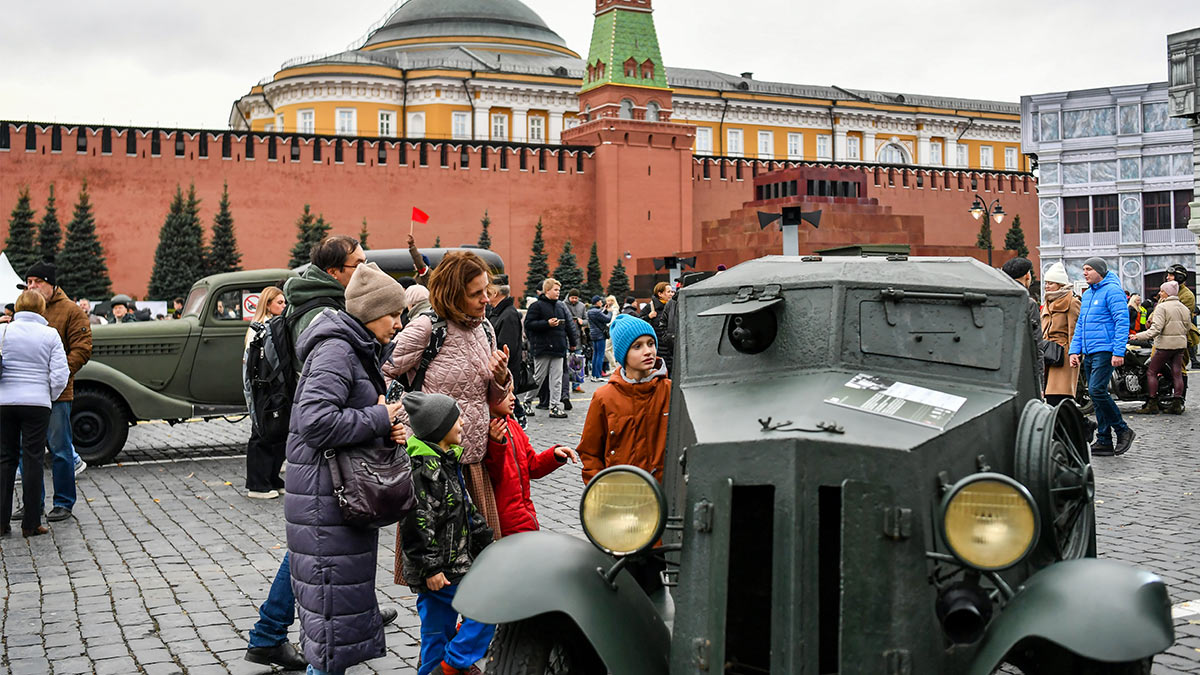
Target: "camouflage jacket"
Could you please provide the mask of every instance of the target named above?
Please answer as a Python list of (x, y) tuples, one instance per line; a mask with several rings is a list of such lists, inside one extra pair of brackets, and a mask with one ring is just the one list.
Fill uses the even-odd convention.
[(400, 523), (400, 531), (403, 544), (403, 581), (418, 592), (426, 590), (425, 579), (443, 572), (451, 584), (456, 583), (466, 574), (475, 558), (493, 538), (493, 534), (471, 501), (466, 489), (459, 460), (463, 451), (460, 446), (454, 446), (449, 454), (410, 435), (407, 448), (410, 459), (412, 480), (417, 502)]

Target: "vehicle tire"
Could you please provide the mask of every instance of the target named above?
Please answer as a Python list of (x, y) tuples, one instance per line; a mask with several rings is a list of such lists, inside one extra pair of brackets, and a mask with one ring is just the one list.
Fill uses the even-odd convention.
[(71, 429), (76, 452), (90, 465), (100, 465), (111, 462), (122, 450), (127, 440), (129, 425), (129, 418), (124, 401), (107, 390), (85, 387), (75, 389), (71, 412)]
[(1068, 654), (1065, 659), (1054, 659), (1053, 663), (1036, 662), (1023, 658), (1013, 658), (995, 671), (995, 675), (1008, 675), (1018, 673), (1022, 675), (1151, 675), (1153, 657), (1135, 661), (1110, 663), (1097, 661)]
[(604, 675), (607, 671), (594, 649), (573, 622), (560, 615), (544, 615), (516, 622), (498, 625), (487, 656), (486, 673), (500, 675)]
[(1088, 384), (1082, 373), (1082, 368), (1080, 368), (1079, 377), (1076, 389), (1075, 402), (1081, 413), (1085, 415), (1090, 415), (1094, 413), (1094, 404), (1090, 397), (1088, 388)]

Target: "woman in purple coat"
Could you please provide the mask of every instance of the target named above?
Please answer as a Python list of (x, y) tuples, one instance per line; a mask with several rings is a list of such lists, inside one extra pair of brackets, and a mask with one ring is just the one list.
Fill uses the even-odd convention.
[(346, 289), (346, 312), (325, 309), (299, 337), (296, 354), (305, 361), (291, 417), (287, 449), (285, 512), (292, 581), (302, 628), (302, 649), (312, 675), (339, 675), (351, 666), (385, 654), (385, 639), (375, 589), (378, 542), (378, 530), (346, 525), (333, 490), (329, 467), (322, 452), (341, 447), (388, 446), (406, 440), (403, 426), (394, 420), (402, 404), (384, 405), (384, 381), (379, 366), (387, 343), (398, 329), (407, 302), (402, 287), (374, 264), (359, 264)]

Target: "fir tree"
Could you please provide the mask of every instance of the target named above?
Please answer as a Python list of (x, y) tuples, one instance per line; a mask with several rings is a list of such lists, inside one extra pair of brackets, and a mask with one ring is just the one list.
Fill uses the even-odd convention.
[(981, 221), (980, 229), (977, 238), (976, 246), (981, 249), (987, 251), (987, 262), (990, 267), (992, 264), (992, 255), (993, 247), (991, 225), (990, 217), (985, 214)]
[(366, 218), (364, 216), (362, 223), (362, 227), (358, 237), (360, 245), (364, 251), (369, 250), (368, 242), (369, 232)]
[(620, 304), (623, 302), (625, 297), (630, 294), (631, 286), (626, 270), (622, 260), (619, 257), (612, 269), (607, 289), (609, 295), (614, 296)]
[(331, 227), (323, 220), (323, 216), (313, 216), (309, 205), (305, 204), (303, 213), (296, 223), (297, 227), (297, 241), (291, 251), (291, 258), (288, 264), (288, 268), (294, 268), (309, 262), (313, 247), (321, 242), (328, 234)]
[(1020, 224), (1020, 215), (1014, 217), (1011, 227), (1005, 235), (1005, 249), (1012, 251), (1019, 257), (1028, 257), (1029, 251), (1026, 245), (1023, 231)]
[(204, 275), (203, 230), (198, 216), (199, 204), (193, 184), (185, 200), (181, 189), (178, 185), (160, 234), (160, 239), (155, 255), (155, 261), (148, 289), (148, 298), (167, 299), (186, 295), (194, 283)]
[(604, 289), (602, 283), (602, 268), (598, 256), (597, 243), (594, 242), (590, 250), (586, 273), (587, 279), (583, 287), (583, 292), (589, 301), (593, 296), (604, 294)]
[(435, 239), (434, 243), (433, 248), (441, 248), (440, 234)]
[(38, 230), (38, 245), (40, 249), (42, 260), (54, 262), (61, 246), (62, 230), (57, 216), (55, 190), (54, 184), (51, 183), (44, 215)]
[(229, 207), (228, 187), (226, 182), (214, 221), (211, 244), (205, 251), (205, 268), (207, 274), (214, 274), (242, 270), (241, 261), (242, 256), (238, 248), (233, 224), (233, 220)]
[(578, 290), (582, 287), (584, 280), (583, 271), (579, 268), (576, 255), (573, 250), (573, 243), (568, 239), (564, 244), (563, 249), (558, 259), (558, 264), (553, 273), (553, 277), (563, 285), (563, 295), (572, 290)]
[(477, 244), (481, 248), (490, 250), (492, 243), (489, 232), (489, 228), (491, 221), (486, 209), (485, 213), (481, 220), (481, 232)]
[(71, 298), (109, 298), (112, 293), (112, 285), (107, 267), (105, 254), (96, 233), (96, 225), (85, 180), (80, 191), (78, 201), (74, 208), (73, 217), (67, 228), (65, 240), (57, 259), (58, 283)]
[(4, 250), (11, 265), (18, 275), (24, 275), (29, 267), (40, 260), (40, 255), (35, 241), (36, 225), (34, 220), (35, 214), (30, 205), (31, 200), (28, 187), (23, 187), (19, 193), (18, 200), (11, 214), (8, 233), (5, 243)]
[(535, 236), (532, 243), (532, 251), (526, 275), (525, 297), (537, 297), (541, 292), (541, 283), (550, 276), (550, 272), (547, 256), (545, 252), (545, 244), (543, 236), (543, 223), (539, 217), (535, 232)]

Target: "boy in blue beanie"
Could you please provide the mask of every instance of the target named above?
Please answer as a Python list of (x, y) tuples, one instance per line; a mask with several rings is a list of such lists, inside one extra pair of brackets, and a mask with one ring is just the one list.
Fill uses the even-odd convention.
[(609, 331), (616, 361), (620, 365), (611, 376), (608, 383), (598, 388), (592, 399), (577, 450), (583, 464), (583, 478), (586, 483), (607, 466), (632, 465), (644, 469), (661, 482), (664, 462), (671, 384), (664, 361), (657, 355), (656, 334), (650, 323), (636, 317), (621, 313), (612, 320)]

